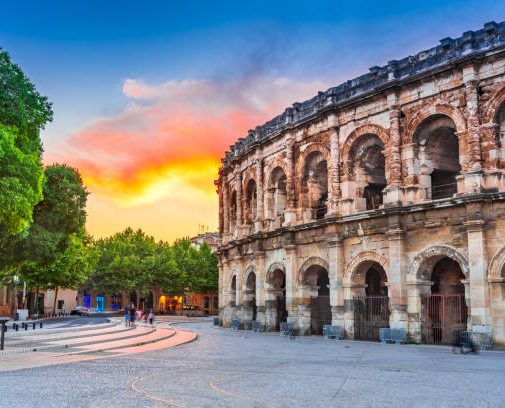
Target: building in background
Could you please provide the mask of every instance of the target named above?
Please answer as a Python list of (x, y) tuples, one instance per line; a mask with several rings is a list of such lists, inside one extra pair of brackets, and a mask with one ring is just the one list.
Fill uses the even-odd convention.
[[(187, 292), (178, 294), (172, 294), (164, 293), (162, 289), (153, 286), (145, 296), (135, 289), (129, 293), (124, 292), (113, 295), (104, 294), (84, 287), (79, 290), (78, 300), (79, 304), (100, 311), (118, 311), (128, 306), (132, 303), (137, 307), (143, 310), (148, 310), (153, 309), (154, 313), (167, 314), (179, 314), (200, 316), (217, 315), (219, 310), (218, 296), (216, 292), (202, 293)], [(198, 250), (203, 243), (208, 244), (212, 251), (216, 252), (218, 245), (219, 234), (216, 232), (206, 232), (190, 238), (192, 245)]]

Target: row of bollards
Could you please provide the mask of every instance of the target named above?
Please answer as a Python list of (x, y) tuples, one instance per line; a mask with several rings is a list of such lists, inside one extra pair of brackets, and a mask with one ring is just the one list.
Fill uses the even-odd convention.
[[(8, 328), (6, 324), (9, 320), (9, 317), (0, 317), (0, 350), (4, 350), (4, 341), (5, 333), (7, 332)], [(40, 328), (43, 328), (43, 322), (41, 321), (35, 322), (37, 321), (32, 321), (34, 322), (21, 322), (21, 328), (25, 330), (26, 332), (28, 329), (30, 324), (32, 325), (32, 329), (35, 330), (38, 322)], [(14, 322), (12, 326), (12, 329), (18, 332), (20, 327), (19, 323)]]
[[(41, 320), (40, 322), (21, 322), (21, 327), (19, 323), (13, 323), (12, 328), (15, 331), (19, 331), (19, 328), (24, 329), (26, 332), (28, 329), (30, 324), (32, 325), (32, 329), (35, 330), (38, 323), (40, 328), (43, 328), (43, 323)], [(5, 324), (3, 327), (4, 332), (7, 332), (7, 327)]]

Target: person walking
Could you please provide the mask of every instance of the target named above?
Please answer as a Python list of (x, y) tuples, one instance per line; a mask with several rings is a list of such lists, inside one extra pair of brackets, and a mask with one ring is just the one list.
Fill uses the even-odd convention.
[(152, 325), (153, 325), (154, 318), (154, 314), (152, 308), (149, 312), (148, 318), (149, 320), (149, 324)]
[(130, 308), (129, 309), (130, 322), (131, 326), (135, 327), (135, 316), (136, 312), (135, 305), (132, 303)]
[(124, 309), (125, 326), (129, 327), (130, 325), (130, 320), (129, 309), (126, 305)]

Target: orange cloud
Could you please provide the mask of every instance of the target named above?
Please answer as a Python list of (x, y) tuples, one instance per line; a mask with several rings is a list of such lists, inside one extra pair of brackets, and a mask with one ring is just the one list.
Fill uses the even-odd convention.
[(217, 200), (213, 183), (224, 151), (240, 137), (245, 136), (247, 130), (266, 121), (295, 101), (309, 97), (323, 86), (318, 82), (301, 82), (283, 78), (245, 78), (238, 81), (223, 82), (207, 80), (194, 80), (172, 81), (154, 85), (135, 79), (124, 80), (123, 92), (131, 101), (121, 113), (114, 116), (98, 118), (70, 136), (56, 151), (46, 153), (46, 160), (68, 162), (79, 169), (87, 186), (98, 199), (111, 202), (120, 208), (150, 205), (168, 200), (174, 200), (181, 203), (188, 203), (192, 200), (207, 200), (216, 206)]

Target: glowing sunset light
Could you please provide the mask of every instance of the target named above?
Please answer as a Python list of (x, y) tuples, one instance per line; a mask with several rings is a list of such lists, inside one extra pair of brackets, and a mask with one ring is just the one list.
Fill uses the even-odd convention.
[[(248, 129), (262, 123), (281, 111), (284, 106), (296, 100), (308, 97), (322, 86), (319, 82), (295, 82), (285, 78), (257, 78), (226, 82), (203, 80), (170, 81), (153, 86), (140, 80), (126, 79), (122, 88), (123, 94), (131, 100), (122, 112), (116, 115), (96, 119), (58, 145), (58, 149), (47, 152), (45, 156), (46, 162), (58, 161), (68, 162), (79, 169), (87, 186), (96, 199), (110, 203), (117, 208), (145, 206), (169, 200), (177, 208), (170, 213), (179, 215), (185, 211), (190, 203), (196, 203), (205, 210), (196, 212), (193, 222), (208, 225), (212, 229), (217, 228), (217, 197), (213, 182), (216, 178), (221, 159), (228, 148), (237, 138), (245, 135)], [(111, 222), (111, 213), (98, 215), (102, 223), (107, 224)], [(199, 219), (199, 215), (208, 212), (213, 214), (211, 218)]]

